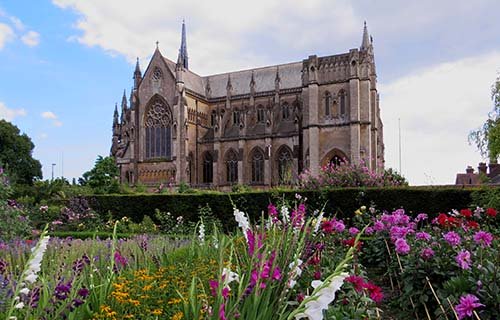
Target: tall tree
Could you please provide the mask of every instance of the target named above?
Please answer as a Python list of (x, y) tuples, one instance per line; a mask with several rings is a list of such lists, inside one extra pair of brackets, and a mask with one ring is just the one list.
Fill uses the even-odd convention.
[(483, 157), (489, 158), (490, 162), (496, 162), (500, 154), (500, 73), (491, 87), (491, 97), (494, 105), (493, 110), (489, 113), (488, 118), (482, 126), (476, 130), (469, 133), (469, 144), (475, 144)]
[(3, 166), (9, 174), (12, 182), (16, 184), (32, 184), (35, 179), (36, 178), (42, 179), (41, 163), (32, 157), (34, 145), (29, 137), (25, 133), (21, 134), (18, 127), (5, 120), (0, 120), (0, 166)]
[(85, 172), (79, 180), (80, 184), (89, 186), (97, 193), (114, 193), (119, 192), (119, 181), (118, 183), (119, 170), (117, 166), (113, 157), (103, 157), (99, 155), (96, 160), (94, 167), (89, 171)]

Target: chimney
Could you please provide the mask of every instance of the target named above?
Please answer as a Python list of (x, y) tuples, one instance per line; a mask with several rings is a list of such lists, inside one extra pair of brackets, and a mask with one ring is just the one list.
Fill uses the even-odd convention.
[(480, 163), (479, 164), (478, 169), (479, 173), (487, 174), (487, 168), (486, 163), (482, 162)]
[(472, 166), (468, 166), (466, 169), (466, 173), (469, 174), (473, 174), (474, 172), (474, 168), (473, 170)]

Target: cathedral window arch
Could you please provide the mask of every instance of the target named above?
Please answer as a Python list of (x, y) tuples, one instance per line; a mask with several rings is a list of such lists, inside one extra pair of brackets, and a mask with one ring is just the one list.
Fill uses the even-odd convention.
[(145, 155), (147, 159), (158, 158), (162, 158), (171, 159), (172, 153), (172, 133), (171, 129), (172, 125), (172, 114), (170, 109), (166, 102), (160, 97), (156, 96), (151, 101), (148, 106), (144, 121), (145, 135)]
[(264, 153), (259, 147), (255, 147), (251, 154), (251, 182), (256, 184), (263, 183), (264, 181)]
[(340, 109), (340, 116), (344, 117), (347, 116), (347, 95), (346, 91), (342, 89), (342, 90), (339, 91)]
[(330, 92), (327, 91), (325, 94), (325, 103), (324, 107), (325, 117), (330, 117), (331, 102), (332, 98)]
[(203, 158), (203, 183), (213, 183), (213, 158), (211, 153), (207, 151), (207, 152), (204, 153)]
[(215, 127), (216, 123), (216, 119), (217, 121), (216, 116), (217, 118), (216, 112), (214, 109), (211, 114), (211, 120), (210, 125), (211, 123), (211, 127)]
[(278, 175), (278, 179), (280, 184), (286, 184), (290, 183), (292, 179), (293, 159), (291, 150), (287, 146), (283, 146), (278, 150), (277, 157)]
[(238, 110), (234, 110), (233, 113), (233, 125), (239, 125), (240, 121), (240, 111)]
[(286, 102), (285, 101), (282, 105), (282, 119), (285, 120), (289, 120), (290, 118), (290, 107), (288, 103)]
[(231, 149), (227, 151), (225, 159), (226, 167), (226, 179), (229, 184), (237, 183), (238, 179), (238, 156), (236, 152), (232, 149)]
[(266, 122), (265, 121), (265, 110), (263, 106), (261, 105), (260, 104), (257, 108), (257, 122), (260, 123)]

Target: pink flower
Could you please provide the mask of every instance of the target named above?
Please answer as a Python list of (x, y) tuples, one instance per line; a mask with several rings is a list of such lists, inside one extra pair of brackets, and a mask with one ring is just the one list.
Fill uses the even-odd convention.
[(490, 233), (483, 231), (479, 231), (474, 234), (473, 238), (476, 243), (477, 244), (482, 246), (483, 247), (490, 247), (491, 244), (493, 240), (493, 235)]
[(454, 307), (458, 315), (459, 319), (462, 319), (466, 317), (472, 317), (474, 309), (485, 306), (483, 304), (479, 303), (479, 299), (475, 296), (471, 294), (466, 294), (468, 295), (462, 296), (460, 298), (460, 303)]
[(365, 286), (365, 284), (364, 279), (360, 276), (355, 275), (351, 275), (346, 278), (345, 281), (353, 284), (354, 288), (357, 292), (362, 292)]
[(399, 254), (405, 255), (409, 253), (410, 251), (410, 247), (404, 238), (400, 238), (395, 241), (396, 252)]
[(219, 310), (219, 319), (222, 320), (227, 320), (227, 319), (225, 315), (225, 305), (226, 304), (222, 303)]
[(449, 231), (443, 235), (443, 238), (453, 247), (459, 245), (461, 242), (461, 238), (459, 234), (453, 231)]
[(276, 267), (273, 272), (272, 277), (273, 280), (279, 281), (281, 278), (282, 277), (280, 268), (278, 267)]
[(455, 259), (457, 263), (462, 269), (467, 270), (465, 269), (470, 269), (471, 261), (471, 255), (469, 251), (465, 250), (461, 250), (457, 255)]
[(349, 232), (352, 236), (356, 236), (359, 232), (359, 229), (355, 228), (356, 227), (351, 227), (350, 229), (349, 227)]
[(418, 240), (422, 240), (429, 241), (431, 238), (430, 234), (427, 233), (422, 231), (423, 232), (417, 232), (415, 236), (416, 239)]
[(214, 297), (217, 296), (217, 290), (219, 286), (219, 283), (217, 281), (213, 280), (209, 280), (209, 284), (211, 293)]
[(432, 248), (425, 248), (421, 251), (420, 255), (424, 260), (428, 260), (432, 258), (435, 254), (435, 253)]

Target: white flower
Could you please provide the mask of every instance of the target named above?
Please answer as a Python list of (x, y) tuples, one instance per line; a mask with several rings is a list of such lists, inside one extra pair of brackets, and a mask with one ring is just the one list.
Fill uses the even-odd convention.
[(19, 292), (26, 295), (29, 294), (30, 290), (28, 288), (24, 288), (19, 291)]
[[(324, 213), (325, 212), (321, 211), (316, 219), (316, 223), (315, 223), (313, 231), (313, 235), (314, 235), (318, 232), (319, 228), (320, 228)], [(317, 212), (318, 211), (315, 211), (315, 215)]]
[(41, 264), (43, 257), (44, 253), (46, 250), (50, 236), (45, 236), (40, 239), (38, 244), (32, 249), (32, 254), (30, 259), (28, 263), (28, 266), (24, 280), (31, 283), (35, 282), (37, 278), (37, 274), (41, 269)]
[(201, 222), (199, 228), (199, 233), (198, 237), (200, 242), (203, 243), (205, 239), (205, 227), (203, 223), (204, 222)]
[(300, 267), (303, 263), (304, 262), (300, 259), (296, 259), (296, 260), (289, 264), (289, 270), (290, 268), (289, 275), (290, 275), (289, 278), (288, 286), (289, 288), (293, 288), (295, 286), (296, 282), (294, 279), (301, 276), (302, 272), (302, 270)]
[(233, 212), (235, 219), (238, 224), (239, 227), (241, 228), (244, 235), (247, 241), (248, 241), (247, 231), (250, 229), (250, 225), (248, 219), (244, 213), (240, 211), (236, 208), (235, 207)]
[(323, 310), (327, 310), (329, 305), (335, 298), (335, 293), (339, 290), (348, 274), (346, 273), (342, 273), (336, 276), (329, 280), (328, 286), (322, 286), (325, 284), (323, 282), (318, 280), (312, 281), (311, 285), (316, 289), (321, 288), (311, 297), (306, 299), (310, 300), (305, 303), (305, 310), (294, 317), (297, 319), (301, 319), (306, 317), (310, 320), (323, 320)]
[(14, 307), (16, 309), (22, 309), (24, 307), (24, 303), (22, 302), (17, 303)]
[(287, 224), (290, 219), (289, 216), (289, 212), (288, 208), (284, 205), (282, 206), (280, 211), (282, 216), (283, 222), (285, 224)]
[(222, 273), (222, 277), (224, 280), (224, 287), (228, 287), (229, 289), (229, 284), (234, 281), (239, 282), (239, 276), (237, 273), (233, 272), (229, 269), (228, 268), (224, 268)]

